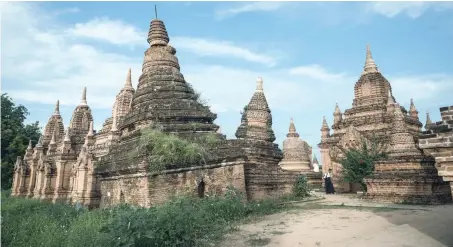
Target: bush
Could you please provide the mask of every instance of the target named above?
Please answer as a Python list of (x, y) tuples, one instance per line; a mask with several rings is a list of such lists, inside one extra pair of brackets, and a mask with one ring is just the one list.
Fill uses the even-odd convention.
[(293, 195), (297, 197), (301, 197), (304, 198), (309, 196), (311, 190), (306, 177), (304, 175), (300, 175), (302, 176), (299, 176), (293, 188)]
[(215, 134), (209, 133), (195, 140), (186, 140), (176, 135), (163, 132), (161, 126), (153, 126), (155, 125), (142, 129), (142, 133), (137, 150), (128, 155), (132, 158), (139, 156), (139, 154), (144, 154), (147, 158), (150, 165), (150, 171), (159, 171), (164, 170), (171, 165), (178, 167), (184, 167), (192, 165), (199, 165), (206, 164), (206, 160), (210, 157), (209, 149), (221, 141)]
[(342, 167), (342, 177), (344, 181), (352, 183), (360, 183), (364, 191), (367, 191), (367, 187), (365, 183), (364, 184), (364, 179), (372, 174), (374, 170), (374, 162), (378, 160), (383, 159), (387, 157), (386, 149), (386, 145), (380, 142), (375, 138), (373, 138), (370, 144), (366, 142), (368, 141), (363, 140), (360, 146), (344, 151), (343, 158), (338, 160)]
[(107, 209), (83, 210), (76, 210), (73, 206), (47, 203), (35, 200), (9, 197), (2, 192), (2, 245), (7, 246), (66, 246), (71, 247), (102, 246), (207, 246), (219, 240), (233, 225), (250, 216), (259, 216), (275, 212), (282, 209), (276, 202), (271, 200), (255, 202), (248, 202), (244, 200), (243, 194), (231, 187), (224, 196), (208, 196), (202, 199), (190, 197), (176, 197), (164, 204), (151, 208), (141, 208), (125, 205)]

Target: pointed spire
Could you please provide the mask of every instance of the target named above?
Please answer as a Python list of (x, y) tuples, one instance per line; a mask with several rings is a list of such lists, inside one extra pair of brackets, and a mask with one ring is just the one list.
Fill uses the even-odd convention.
[(92, 137), (94, 135), (93, 131), (94, 133), (93, 126), (93, 121), (90, 121), (89, 129), (87, 135), (88, 137)]
[(35, 148), (42, 148), (42, 140), (43, 136), (41, 135), (39, 139), (37, 144), (36, 144)]
[(390, 139), (390, 144), (391, 150), (388, 156), (394, 157), (405, 156), (412, 157), (416, 157), (421, 155), (421, 151), (417, 149), (414, 138), (410, 133), (406, 125), (404, 112), (403, 114), (400, 106), (396, 102), (395, 106), (392, 127), (392, 133)]
[(341, 114), (341, 111), (338, 105), (338, 103), (336, 103), (335, 110), (335, 112), (333, 113), (337, 114)]
[(426, 120), (425, 129), (428, 130), (429, 130), (432, 124), (432, 121), (431, 121), (429, 112), (427, 110), (426, 115)]
[(162, 21), (156, 18), (151, 21), (147, 39), (148, 43), (152, 46), (167, 46), (169, 41), (170, 41), (165, 25)]
[(82, 94), (82, 98), (80, 104), (78, 105), (87, 105), (86, 94), (86, 87), (84, 87)]
[(70, 137), (70, 129), (68, 126), (67, 129), (65, 133), (64, 142), (71, 142)]
[(290, 118), (289, 133), (288, 132), (287, 137), (299, 137), (299, 135), (296, 131), (296, 129), (293, 118), (292, 117)]
[(365, 63), (364, 70), (362, 73), (362, 75), (370, 73), (379, 72), (377, 66), (374, 61), (372, 56), (371, 51), (369, 44), (367, 44), (366, 49), (366, 59)]
[(319, 164), (319, 163), (315, 154), (313, 156), (312, 164), (316, 164), (314, 163), (318, 164)]
[(296, 133), (296, 129), (294, 123), (293, 117), (291, 117), (290, 120), (289, 133)]
[(418, 120), (418, 112), (415, 106), (412, 97), (410, 101), (410, 106), (409, 115), (414, 118), (417, 118)]
[(131, 74), (131, 69), (129, 68), (126, 80), (124, 87), (126, 88), (133, 87), (132, 85)]
[(59, 106), (59, 100), (57, 100), (55, 107), (54, 114), (52, 115), (60, 115)]
[(329, 129), (325, 116), (323, 116), (322, 130), (325, 129), (329, 130), (327, 129)]
[(27, 149), (28, 150), (32, 150), (33, 149), (32, 144), (31, 138), (30, 140), (29, 138), (29, 143)]
[(256, 83), (256, 92), (263, 92), (263, 81), (262, 77), (258, 77)]

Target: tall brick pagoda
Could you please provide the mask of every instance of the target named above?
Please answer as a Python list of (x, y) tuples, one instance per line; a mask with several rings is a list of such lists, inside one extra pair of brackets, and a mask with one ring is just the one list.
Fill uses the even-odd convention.
[[(333, 180), (337, 191), (342, 192), (352, 191), (352, 184), (340, 182), (341, 172), (342, 166), (333, 159), (341, 159), (341, 154), (336, 153), (339, 148), (346, 150), (351, 147), (359, 145), (364, 140), (375, 138), (384, 143), (388, 144), (390, 140), (390, 133), (393, 116), (393, 109), (396, 101), (392, 94), (391, 84), (382, 74), (379, 70), (371, 54), (370, 46), (367, 44), (364, 69), (354, 87), (354, 98), (352, 104), (352, 108), (346, 110), (342, 114), (338, 105), (335, 106), (334, 117), (334, 123), (331, 128), (333, 132), (332, 134), (324, 118), (321, 130), (321, 142), (317, 145), (320, 149), (322, 162), (322, 168), (324, 173), (331, 169), (333, 170)], [(410, 134), (416, 138), (422, 126), (416, 113), (415, 105), (411, 101), (411, 114), (407, 115), (408, 111), (402, 106), (401, 109), (405, 116), (404, 121)]]
[(405, 116), (397, 103), (394, 112), (394, 120), (392, 126), (392, 131), (388, 159), (381, 161), (375, 162), (375, 170), (372, 175), (364, 180), (367, 185), (367, 198), (381, 202), (400, 203), (423, 204), (436, 204), (450, 202), (452, 198), (449, 184), (440, 177), (435, 166), (435, 160), (431, 157), (425, 156), (417, 146), (413, 136), (405, 125)]

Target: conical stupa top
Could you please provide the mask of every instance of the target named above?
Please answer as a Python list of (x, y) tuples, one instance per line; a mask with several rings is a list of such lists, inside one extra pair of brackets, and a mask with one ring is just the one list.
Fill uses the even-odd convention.
[(313, 155), (313, 158), (312, 163), (315, 164), (315, 163), (318, 164), (320, 163), (318, 161), (316, 155)]
[(335, 112), (333, 113), (337, 114), (341, 114), (341, 111), (338, 105), (338, 103), (336, 103), (335, 110)]
[(147, 38), (148, 43), (152, 46), (166, 46), (170, 40), (164, 23), (161, 20), (157, 19), (157, 16), (156, 17), (156, 19), (153, 19), (150, 24), (150, 28), (148, 34), (148, 40)]
[(60, 115), (59, 106), (59, 101), (58, 99), (55, 106), (54, 115)]
[(42, 146), (42, 140), (43, 136), (41, 135), (39, 139), (37, 144), (36, 144), (35, 148), (38, 147), (36, 148), (41, 148)]
[(258, 77), (256, 83), (256, 91), (259, 92), (263, 92), (263, 81), (262, 77)]
[(364, 70), (362, 73), (362, 75), (369, 73), (379, 72), (377, 66), (374, 61), (372, 56), (371, 51), (369, 44), (367, 44), (366, 51), (366, 59), (365, 63)]
[(296, 129), (293, 118), (291, 116), (289, 128), (289, 134), (288, 132), (287, 137), (299, 137), (299, 135), (296, 131)]
[(65, 133), (64, 142), (70, 142), (71, 141), (70, 138), (70, 132), (69, 134), (70, 129), (68, 126), (67, 129)]
[(397, 103), (395, 105), (391, 136), (390, 141), (391, 150), (389, 154), (390, 157), (406, 156), (411, 157), (419, 157), (421, 154), (420, 150), (417, 149), (414, 139), (407, 128), (405, 121), (405, 116), (400, 107)]
[(87, 105), (86, 92), (86, 88), (85, 86), (82, 93), (82, 97), (80, 105)]
[(56, 142), (55, 130), (54, 129), (50, 143), (51, 144), (55, 144)]
[(131, 69), (129, 68), (126, 80), (124, 87), (134, 87), (132, 86), (131, 73)]
[(329, 129), (325, 116), (323, 116), (322, 130), (325, 129)]
[(30, 150), (32, 150), (33, 146), (32, 148), (32, 142), (30, 138), (29, 143), (27, 149)]
[(410, 100), (410, 111), (413, 112), (417, 111), (412, 98)]
[(429, 128), (432, 124), (432, 122), (430, 118), (429, 112), (427, 110), (426, 115), (426, 120), (425, 129), (429, 129)]
[(93, 121), (90, 121), (89, 129), (87, 135), (88, 136), (93, 136), (94, 135), (93, 131), (94, 133), (93, 126)]

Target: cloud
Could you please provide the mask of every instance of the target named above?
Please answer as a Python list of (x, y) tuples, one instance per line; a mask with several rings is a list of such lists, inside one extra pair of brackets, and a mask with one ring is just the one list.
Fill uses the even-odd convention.
[(278, 9), (283, 6), (284, 2), (255, 2), (251, 3), (248, 3), (242, 4), (238, 6), (220, 10), (215, 11), (216, 18), (220, 20), (223, 19), (237, 15), (249, 12), (262, 12), (273, 11)]
[[(145, 33), (123, 21), (101, 18), (76, 25), (66, 25), (59, 22), (37, 5), (15, 2), (2, 9), (2, 80), (3, 91), (8, 93), (16, 100), (27, 105), (48, 104), (49, 112), (32, 112), (31, 118), (36, 119), (35, 114), (42, 114), (40, 120), (46, 120), (52, 111), (56, 100), (60, 99), (61, 106), (71, 112), (73, 107), (79, 103), (82, 89), (87, 85), (88, 103), (93, 110), (95, 125), (99, 129), (105, 118), (109, 117), (115, 97), (125, 81), (128, 68), (132, 68), (132, 78), (135, 87), (141, 72), (142, 54), (132, 56), (127, 49), (123, 49), (127, 42), (117, 41), (118, 48), (114, 52), (104, 49), (104, 43), (112, 43), (110, 37), (121, 37), (116, 34), (108, 35), (81, 31), (97, 23), (106, 22), (129, 26), (128, 32), (139, 37), (146, 43)], [(230, 63), (222, 64), (225, 58), (234, 58), (260, 64), (272, 63), (276, 60), (264, 52), (258, 53), (229, 42), (189, 37), (175, 36), (172, 40), (176, 49), (186, 51), (182, 60), (181, 69), (187, 81), (194, 85), (195, 89), (201, 92), (202, 98), (208, 99), (213, 111), (219, 113), (223, 130), (231, 137), (240, 120), (239, 110), (248, 103), (255, 89), (256, 79), (260, 75), (264, 80), (264, 90), (274, 117), (274, 126), (279, 143), (287, 130), (289, 117), (294, 115), (298, 125), (299, 133), (314, 146), (319, 140), (319, 130), (323, 116), (331, 117), (337, 101), (343, 111), (351, 106), (354, 90), (354, 85), (361, 74), (334, 70), (324, 67), (320, 64), (304, 64), (300, 66), (261, 68), (242, 66), (234, 66)], [(388, 75), (384, 74), (392, 85), (394, 94), (398, 102), (407, 107), (411, 96), (415, 100), (418, 110), (424, 113), (426, 105), (434, 103), (436, 107), (451, 103), (451, 96), (447, 94), (452, 91), (453, 75)], [(224, 58), (215, 63), (192, 59), (194, 55)], [(102, 44), (86, 42), (92, 39), (88, 34), (93, 34)], [(70, 115), (64, 115), (66, 121), (69, 121)], [(109, 32), (121, 30), (113, 27)], [(80, 30), (71, 34), (68, 30)], [(140, 43), (137, 38), (130, 41)], [(359, 69), (363, 64), (356, 64)]]
[(74, 36), (88, 38), (106, 42), (116, 45), (135, 45), (146, 44), (145, 38), (145, 32), (139, 30), (135, 27), (131, 25), (118, 20), (111, 20), (106, 17), (102, 17), (91, 20), (85, 23), (77, 23), (74, 27), (67, 30), (67, 33)]
[(421, 16), (427, 11), (431, 9), (435, 11), (442, 11), (448, 9), (453, 9), (453, 4), (449, 3), (420, 2), (371, 2), (366, 4), (366, 8), (370, 11), (383, 16), (390, 18), (392, 18), (398, 15), (405, 15), (413, 19), (419, 18)]
[(185, 50), (197, 55), (201, 56), (224, 57), (232, 57), (241, 59), (247, 61), (256, 63), (260, 63), (271, 67), (276, 64), (275, 58), (270, 56), (253, 52), (246, 48), (240, 47), (226, 41), (207, 40), (207, 39), (184, 37), (175, 37), (171, 39), (171, 43), (179, 50)]

